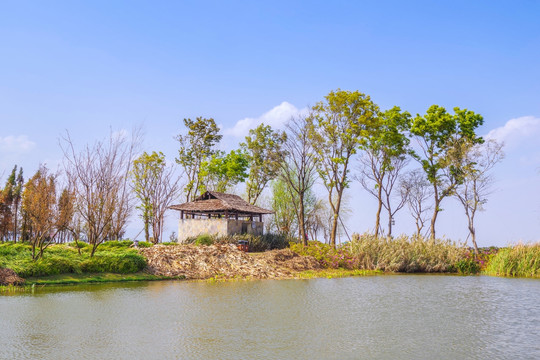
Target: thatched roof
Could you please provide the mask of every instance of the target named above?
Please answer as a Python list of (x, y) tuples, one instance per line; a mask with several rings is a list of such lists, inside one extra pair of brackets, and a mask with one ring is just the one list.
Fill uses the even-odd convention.
[(248, 214), (271, 214), (274, 212), (250, 204), (237, 195), (221, 193), (213, 191), (207, 191), (202, 195), (195, 199), (194, 201), (177, 205), (173, 205), (169, 207), (171, 209), (196, 213), (231, 212), (229, 213)]

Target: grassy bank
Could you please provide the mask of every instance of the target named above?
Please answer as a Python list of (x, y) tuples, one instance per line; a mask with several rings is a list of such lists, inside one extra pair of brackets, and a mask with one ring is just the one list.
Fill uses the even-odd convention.
[(485, 274), (497, 276), (526, 277), (540, 278), (540, 243), (534, 244), (520, 244), (499, 250), (497, 254), (493, 256), (487, 264), (484, 271)]
[(18, 243), (14, 244), (8, 243), (0, 244), (0, 267), (13, 269), (19, 276), (27, 279), (65, 274), (87, 274), (106, 273), (129, 274), (140, 272), (146, 267), (146, 259), (138, 253), (136, 249), (130, 248), (131, 241), (111, 241), (101, 245), (93, 257), (90, 257), (90, 247), (84, 243), (79, 243), (79, 249), (74, 243), (52, 245), (45, 250), (43, 257), (35, 261), (31, 259), (31, 245)]

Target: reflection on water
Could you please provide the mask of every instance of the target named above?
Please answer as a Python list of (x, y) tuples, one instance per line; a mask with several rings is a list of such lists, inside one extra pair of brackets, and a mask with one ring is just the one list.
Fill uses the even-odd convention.
[(0, 359), (151, 359), (155, 358), (180, 359), (466, 359), (506, 358), (540, 359), (540, 280), (414, 275), (333, 279), (228, 282), (220, 283), (192, 282), (153, 282), (60, 287), (35, 290), (35, 294), (23, 293), (13, 296), (0, 296)]

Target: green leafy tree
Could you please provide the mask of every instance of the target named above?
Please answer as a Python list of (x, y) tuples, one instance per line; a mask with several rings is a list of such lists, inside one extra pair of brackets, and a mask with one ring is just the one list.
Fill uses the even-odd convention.
[[(146, 242), (151, 240), (155, 243), (161, 241), (162, 237), (165, 212), (170, 204), (176, 197), (179, 191), (179, 177), (174, 177), (174, 167), (167, 166), (165, 157), (163, 153), (154, 151), (150, 154), (145, 152), (134, 160), (131, 173), (134, 192), (140, 203), (137, 207), (141, 212), (141, 216), (143, 220)], [(150, 239), (150, 227), (152, 230), (152, 236)]]
[(378, 200), (378, 206), (376, 214), (375, 237), (379, 235), (381, 211), (384, 206), (388, 214), (388, 236), (392, 236), (392, 228), (394, 215), (405, 205), (408, 193), (400, 192), (399, 202), (393, 207), (394, 190), (398, 188), (398, 182), (401, 172), (407, 164), (410, 140), (406, 136), (410, 126), (411, 115), (407, 112), (402, 112), (398, 106), (380, 113), (375, 127), (367, 133), (362, 146), (363, 155), (359, 160), (359, 172), (356, 177), (364, 188)]
[(240, 150), (233, 150), (228, 153), (220, 151), (215, 152), (211, 157), (201, 163), (198, 182), (200, 185), (200, 193), (209, 190), (221, 192), (225, 192), (230, 188), (245, 180), (248, 177), (247, 170), (249, 163), (246, 153)]
[(313, 148), (316, 155), (318, 172), (328, 192), (328, 200), (333, 213), (332, 228), (330, 238), (331, 245), (335, 247), (339, 221), (339, 217), (343, 194), (350, 182), (350, 160), (357, 152), (365, 138), (376, 124), (378, 108), (371, 100), (369, 96), (359, 92), (337, 90), (331, 92), (325, 97), (325, 101), (319, 103), (313, 107), (314, 116), (311, 118), (310, 137), (313, 143)]
[(280, 163), (283, 155), (282, 146), (286, 138), (285, 133), (275, 131), (268, 125), (261, 124), (256, 128), (250, 130), (245, 142), (241, 144), (242, 149), (248, 154), (249, 163), (250, 167), (248, 179), (246, 185), (247, 199), (250, 204), (255, 204), (263, 191), (269, 182), (277, 177), (280, 169)]
[(463, 169), (460, 165), (462, 161), (456, 160), (465, 154), (456, 154), (464, 140), (473, 144), (482, 143), (482, 138), (477, 136), (475, 132), (478, 127), (484, 123), (482, 116), (466, 109), (454, 108), (454, 115), (448, 113), (445, 108), (437, 105), (432, 105), (423, 116), (417, 115), (414, 119), (411, 126), (411, 133), (416, 140), (419, 148), (414, 154), (415, 158), (419, 161), (427, 177), (433, 188), (434, 205), (430, 228), (431, 237), (435, 239), (436, 233), (435, 227), (437, 216), (442, 209), (441, 204), (442, 200), (454, 194), (457, 186), (463, 182), (464, 176)]
[(280, 178), (272, 182), (272, 200), (271, 207), (274, 212), (269, 224), (271, 231), (291, 238), (296, 232), (297, 225), (295, 208), (292, 205), (295, 200), (288, 187), (287, 183)]
[(179, 141), (180, 146), (179, 153), (176, 161), (183, 169), (187, 177), (187, 183), (184, 189), (186, 196), (186, 201), (191, 201), (196, 197), (200, 190), (200, 176), (201, 166), (203, 162), (208, 160), (217, 151), (213, 148), (221, 141), (222, 137), (219, 133), (220, 129), (212, 118), (207, 119), (202, 117), (197, 117), (196, 120), (184, 119), (183, 121), (188, 131), (186, 135), (179, 135), (175, 138)]

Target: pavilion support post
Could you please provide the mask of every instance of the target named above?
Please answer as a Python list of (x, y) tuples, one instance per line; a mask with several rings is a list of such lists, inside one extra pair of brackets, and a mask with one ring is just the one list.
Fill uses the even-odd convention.
[(180, 218), (183, 220), (184, 218), (184, 212), (182, 209), (181, 212)]
[(235, 220), (238, 220), (238, 213), (235, 213)]
[(262, 222), (262, 214), (259, 214), (259, 222)]

